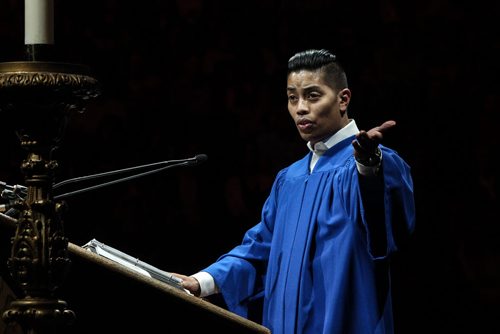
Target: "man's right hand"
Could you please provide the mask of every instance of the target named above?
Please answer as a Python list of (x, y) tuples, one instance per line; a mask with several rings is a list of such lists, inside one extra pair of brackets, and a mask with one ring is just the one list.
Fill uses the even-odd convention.
[(201, 290), (199, 282), (195, 278), (176, 273), (171, 273), (175, 276), (181, 279), (182, 281), (181, 286), (192, 293), (194, 295), (198, 297), (200, 296)]

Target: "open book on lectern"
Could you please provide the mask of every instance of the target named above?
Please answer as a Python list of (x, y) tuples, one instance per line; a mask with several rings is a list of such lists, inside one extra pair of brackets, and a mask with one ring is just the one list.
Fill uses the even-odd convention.
[(191, 294), (188, 290), (184, 289), (181, 285), (182, 280), (170, 273), (159, 269), (151, 265), (129, 255), (110, 246), (96, 240), (97, 239), (93, 239), (81, 247), (106, 258), (124, 266), (138, 273), (161, 281), (171, 286), (184, 291), (189, 294)]

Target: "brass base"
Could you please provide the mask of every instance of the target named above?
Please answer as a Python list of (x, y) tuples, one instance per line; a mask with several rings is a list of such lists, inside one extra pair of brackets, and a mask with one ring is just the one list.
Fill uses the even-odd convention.
[(73, 323), (76, 318), (75, 313), (71, 310), (67, 309), (67, 303), (61, 300), (55, 300), (39, 298), (27, 298), (11, 302), (10, 308), (3, 313), (2, 317), (6, 323), (13, 322), (13, 321), (23, 325), (23, 327), (35, 328), (44, 327), (62, 327)]

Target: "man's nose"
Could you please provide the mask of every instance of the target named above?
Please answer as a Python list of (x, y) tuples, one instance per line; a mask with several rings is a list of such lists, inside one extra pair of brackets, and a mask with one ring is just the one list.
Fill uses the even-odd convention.
[(309, 106), (307, 102), (307, 100), (303, 99), (299, 99), (298, 105), (297, 108), (297, 113), (300, 114), (307, 114), (309, 111)]

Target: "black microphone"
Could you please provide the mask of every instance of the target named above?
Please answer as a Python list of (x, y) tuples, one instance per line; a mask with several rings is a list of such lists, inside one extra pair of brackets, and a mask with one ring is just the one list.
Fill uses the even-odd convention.
[(206, 161), (208, 158), (206, 154), (199, 154), (194, 157), (195, 158), (187, 159), (191, 161), (190, 162), (189, 165), (192, 166), (200, 164)]

